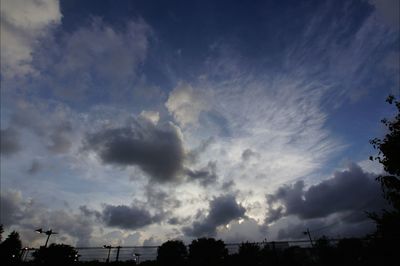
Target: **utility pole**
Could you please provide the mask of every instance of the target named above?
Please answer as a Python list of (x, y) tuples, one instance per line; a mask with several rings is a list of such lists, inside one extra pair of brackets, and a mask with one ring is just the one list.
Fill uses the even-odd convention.
[(308, 235), (311, 245), (311, 247), (315, 246), (313, 244), (312, 238), (308, 227), (307, 230), (303, 232), (304, 235)]
[(117, 247), (116, 261), (117, 263), (119, 261), (119, 257), (121, 246), (117, 246), (116, 249)]
[(43, 231), (41, 227), (40, 229), (34, 230), (38, 233), (42, 234), (46, 234), (47, 236), (47, 237), (44, 247), (47, 248), (48, 243), (50, 236), (54, 234), (58, 234), (57, 232), (53, 232), (52, 229), (46, 230), (48, 231)]
[(105, 245), (102, 247), (108, 249), (108, 255), (106, 261), (106, 263), (109, 263), (110, 259), (110, 254), (112, 246), (110, 245)]

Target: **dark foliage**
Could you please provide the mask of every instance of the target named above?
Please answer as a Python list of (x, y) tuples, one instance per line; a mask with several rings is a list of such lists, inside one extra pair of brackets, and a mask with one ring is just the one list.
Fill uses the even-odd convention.
[(385, 119), (381, 121), (387, 128), (389, 132), (385, 136), (383, 139), (376, 138), (370, 141), (374, 148), (378, 150), (378, 155), (374, 157), (370, 157), (371, 160), (376, 160), (383, 165), (384, 169), (387, 174), (379, 176), (378, 180), (381, 184), (384, 192), (384, 196), (393, 207), (398, 211), (400, 210), (400, 101), (397, 101), (394, 96), (389, 96), (386, 101), (390, 104), (394, 103), (397, 109), (398, 113), (392, 121)]
[(372, 213), (368, 215), (376, 222), (377, 230), (375, 234), (376, 240), (375, 239), (376, 248), (375, 252), (379, 252), (380, 254), (384, 255), (386, 259), (392, 261), (398, 259), (398, 251), (396, 247), (400, 238), (400, 102), (393, 96), (388, 96), (387, 102), (396, 106), (397, 110), (397, 114), (393, 120), (382, 119), (382, 123), (386, 126), (388, 132), (383, 139), (376, 138), (370, 141), (374, 148), (378, 150), (378, 155), (374, 157), (370, 157), (371, 160), (375, 160), (382, 164), (386, 174), (380, 175), (377, 179), (381, 185), (385, 199), (391, 204), (392, 208), (387, 210), (384, 210), (382, 214)]
[(0, 225), (0, 243), (2, 240), (2, 235), (4, 231), (3, 229), (3, 225), (1, 223)]
[(178, 265), (176, 266), (184, 265), (187, 257), (187, 251), (186, 247), (182, 241), (176, 240), (172, 240), (164, 243), (158, 248), (157, 260), (158, 264), (162, 266), (173, 265)]
[(33, 253), (34, 261), (40, 265), (71, 265), (78, 260), (78, 252), (71, 246), (63, 244), (52, 244), (48, 247), (41, 247)]
[(21, 259), (21, 248), (22, 246), (19, 234), (15, 231), (14, 231), (9, 234), (9, 235), (0, 245), (0, 256), (1, 262), (5, 262), (6, 264), (11, 265), (18, 263)]
[(228, 251), (225, 246), (224, 242), (221, 240), (216, 240), (213, 238), (201, 238), (194, 240), (189, 246), (189, 261), (190, 265), (208, 265), (210, 266), (223, 265), (224, 260), (228, 255)]
[(239, 246), (238, 257), (238, 261), (239, 261), (241, 265), (250, 265), (248, 266), (255, 265), (259, 265), (260, 259), (260, 248), (259, 244), (246, 242), (247, 243), (243, 243)]
[[(157, 261), (145, 261), (139, 264), (141, 266), (158, 266), (158, 265)], [(172, 265), (174, 265), (173, 263)]]
[(326, 237), (324, 236), (315, 241), (314, 248), (314, 254), (318, 260), (324, 264), (329, 265), (331, 265), (332, 262), (331, 259), (333, 257), (331, 245), (329, 239)]
[(9, 265), (17, 264), (21, 259), (21, 248), (22, 246), (19, 234), (15, 231), (14, 231), (9, 234), (9, 235), (0, 245), (0, 258), (2, 262), (4, 262)]

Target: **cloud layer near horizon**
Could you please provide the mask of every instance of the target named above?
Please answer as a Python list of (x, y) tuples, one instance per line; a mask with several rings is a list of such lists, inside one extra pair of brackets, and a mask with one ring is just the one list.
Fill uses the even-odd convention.
[[(385, 204), (380, 186), (376, 181), (377, 175), (364, 172), (357, 164), (351, 164), (348, 170), (335, 172), (332, 178), (325, 180), (318, 184), (306, 188), (303, 179), (291, 185), (285, 185), (277, 189), (275, 193), (266, 195), (270, 214), (265, 221), (269, 223), (273, 222), (284, 216), (295, 215), (302, 219), (309, 219), (325, 217), (335, 213), (346, 213), (355, 216), (360, 215), (362, 220), (368, 218), (364, 215), (367, 210), (371, 212), (376, 211), (380, 211)], [(280, 203), (283, 204), (276, 208), (272, 207)]]

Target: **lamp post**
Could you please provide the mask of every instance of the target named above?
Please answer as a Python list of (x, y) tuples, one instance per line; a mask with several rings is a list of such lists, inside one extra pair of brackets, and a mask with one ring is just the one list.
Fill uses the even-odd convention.
[(31, 248), (27, 247), (23, 248), (21, 250), (21, 256), (20, 256), (23, 262), (27, 260), (26, 259), (30, 250), (32, 250)]
[(57, 232), (53, 232), (52, 229), (46, 230), (48, 231), (43, 231), (41, 227), (40, 229), (35, 230), (35, 232), (42, 234), (46, 234), (47, 236), (47, 238), (44, 246), (46, 249), (50, 236), (54, 234), (58, 234)]
[(106, 261), (106, 263), (109, 263), (111, 249), (114, 248), (110, 245), (105, 245), (102, 247), (108, 249), (108, 255)]
[(140, 262), (140, 258), (141, 254), (137, 253), (134, 253), (136, 263), (139, 264)]

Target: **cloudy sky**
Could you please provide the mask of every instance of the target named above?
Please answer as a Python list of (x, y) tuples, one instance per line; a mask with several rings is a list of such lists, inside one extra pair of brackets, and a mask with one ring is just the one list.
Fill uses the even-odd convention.
[(389, 93), (399, 95), (399, 0), (312, 1), (113, 1), (1, 0), (1, 221), (7, 231), (18, 230), (25, 245), (38, 246), (43, 244), (44, 237), (33, 232), (37, 228), (51, 228), (60, 233), (50, 240), (81, 246), (97, 246), (105, 244), (136, 245), (154, 245), (175, 237), (186, 241), (203, 236), (221, 238), (227, 242), (301, 239), (307, 226), (314, 236), (358, 236), (370, 232), (375, 226), (366, 218), (365, 211), (379, 210), (385, 206), (379, 186), (374, 179), (381, 171), (380, 166), (367, 160), (373, 152), (368, 140), (386, 133), (379, 119), (393, 116), (393, 110), (384, 101)]

